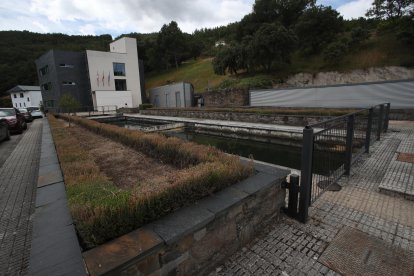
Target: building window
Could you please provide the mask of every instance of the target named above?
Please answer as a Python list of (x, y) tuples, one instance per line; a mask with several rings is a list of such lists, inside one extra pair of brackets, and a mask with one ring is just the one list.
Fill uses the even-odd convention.
[(20, 93), (20, 98), (24, 98), (24, 94), (22, 93)]
[(124, 76), (126, 75), (125, 70), (125, 64), (123, 63), (113, 63), (114, 76)]
[(115, 90), (118, 91), (126, 91), (127, 89), (126, 80), (124, 79), (115, 79)]
[(74, 68), (74, 65), (70, 64), (66, 64), (63, 63), (59, 64), (60, 67), (65, 68)]
[(17, 108), (17, 103), (15, 103), (15, 107)]
[(64, 81), (63, 80), (62, 85), (66, 86), (71, 85), (76, 85), (76, 83), (74, 82), (68, 81)]
[(14, 98), (17, 98), (17, 94), (13, 94)]
[(19, 105), (21, 107), (22, 107), (20, 102)]
[(40, 69), (39, 70), (40, 75), (43, 76), (47, 74), (48, 72), (48, 65), (45, 66)]
[(50, 82), (43, 84), (42, 87), (45, 91), (48, 91), (52, 89), (52, 85), (51, 82)]
[(26, 107), (25, 101), (23, 104), (24, 104), (24, 107)]
[(30, 98), (28, 97), (27, 96), (27, 101), (30, 102)]

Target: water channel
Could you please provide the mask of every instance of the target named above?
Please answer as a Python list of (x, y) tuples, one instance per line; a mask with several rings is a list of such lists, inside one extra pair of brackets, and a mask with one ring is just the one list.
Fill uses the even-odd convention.
[[(253, 159), (287, 167), (300, 170), (301, 162), (301, 148), (293, 146), (262, 142), (232, 137), (224, 137), (219, 134), (215, 135), (194, 132), (189, 128), (182, 128), (180, 129), (170, 130), (161, 132), (162, 135), (177, 137), (186, 140), (194, 142), (198, 144), (209, 145), (213, 146), (227, 153), (233, 154), (245, 157), (252, 157)], [(165, 124), (165, 122), (160, 122), (157, 124), (153, 122), (142, 122), (134, 120), (119, 120), (121, 121), (108, 122), (108, 123), (122, 127), (139, 130), (150, 125), (156, 125)], [(313, 168), (316, 173), (322, 174), (326, 174), (326, 168), (320, 167)], [(344, 156), (339, 155), (331, 162), (338, 163), (338, 167), (339, 167)], [(322, 159), (326, 158), (322, 152), (318, 152), (317, 156)], [(315, 165), (320, 164), (317, 161)]]

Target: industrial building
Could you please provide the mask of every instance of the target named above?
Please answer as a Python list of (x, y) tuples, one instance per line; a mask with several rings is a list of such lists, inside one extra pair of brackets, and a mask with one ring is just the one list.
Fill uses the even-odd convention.
[(84, 52), (77, 52), (54, 50), (50, 50), (36, 60), (36, 64), (39, 82), (45, 108), (52, 110), (58, 108), (60, 98), (65, 94), (69, 94), (79, 101), (82, 107), (93, 107), (96, 109), (101, 106), (132, 107), (138, 107), (142, 102), (143, 72), (141, 72), (138, 57), (136, 39), (132, 38), (124, 37), (111, 43), (109, 52), (87, 50)]
[(189, 107), (193, 106), (194, 102), (194, 88), (191, 83), (183, 82), (178, 82), (180, 83), (175, 83), (159, 87), (153, 88), (149, 90), (150, 102), (154, 107), (164, 107), (168, 108), (177, 107)]

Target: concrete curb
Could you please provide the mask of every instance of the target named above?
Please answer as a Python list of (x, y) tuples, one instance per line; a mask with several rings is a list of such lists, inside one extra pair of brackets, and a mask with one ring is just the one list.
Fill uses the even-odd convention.
[(68, 207), (66, 192), (62, 174), (52, 138), (48, 121), (45, 117), (43, 123), (42, 144), (36, 195), (35, 212), (33, 222), (33, 230), (28, 275), (86, 275), (86, 272), (81, 252), (73, 223)]

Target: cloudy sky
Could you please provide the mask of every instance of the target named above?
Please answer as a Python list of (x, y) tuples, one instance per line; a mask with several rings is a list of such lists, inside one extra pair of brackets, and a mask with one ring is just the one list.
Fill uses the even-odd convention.
[[(251, 12), (254, 0), (12, 0), (0, 0), (0, 30), (26, 30), (43, 33), (59, 33), (89, 35), (110, 34), (114, 37), (124, 33), (137, 32), (142, 33), (155, 32), (159, 31), (162, 25), (175, 19), (182, 31), (191, 33), (196, 29), (219, 26), (240, 20), (243, 16)], [(336, 9), (347, 19), (363, 16), (373, 0), (318, 0), (317, 3), (327, 6), (329, 5)]]

